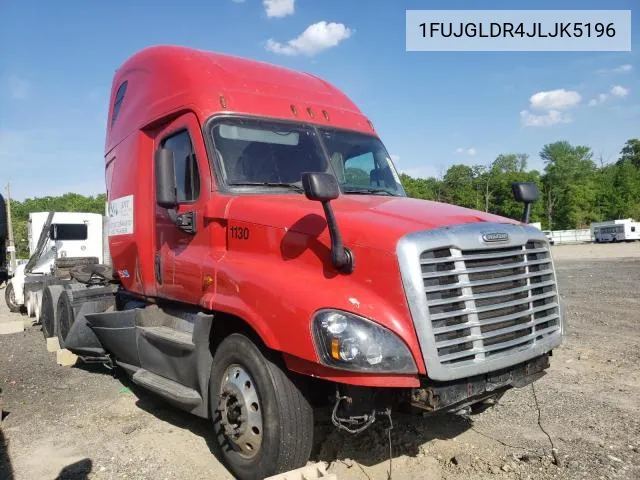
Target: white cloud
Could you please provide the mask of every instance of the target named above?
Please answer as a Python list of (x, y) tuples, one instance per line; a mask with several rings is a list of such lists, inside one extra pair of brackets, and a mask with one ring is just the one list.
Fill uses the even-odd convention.
[(477, 152), (475, 148), (471, 147), (471, 148), (464, 149), (466, 148), (457, 148), (455, 153), (473, 157), (477, 154)]
[(631, 64), (625, 64), (618, 67), (613, 70), (616, 73), (627, 73), (631, 71), (632, 71), (633, 67)]
[(597, 97), (593, 99), (588, 102), (588, 106), (592, 107), (595, 106), (600, 105), (614, 97), (619, 98), (623, 98), (629, 94), (629, 89), (621, 86), (617, 85), (611, 88), (608, 93), (600, 93)]
[(619, 85), (616, 85), (611, 88), (610, 92), (613, 96), (621, 98), (627, 96), (630, 90), (626, 88)]
[(616, 74), (622, 74), (631, 72), (633, 70), (633, 66), (630, 64), (624, 64), (617, 67), (608, 69), (609, 68), (605, 68), (597, 70), (596, 73), (601, 74), (599, 75)]
[(295, 6), (294, 7), (295, 0), (263, 0), (263, 4), (265, 8), (266, 13), (268, 18), (279, 18), (294, 14)]
[(311, 25), (299, 36), (283, 44), (272, 39), (267, 40), (265, 49), (274, 53), (291, 56), (300, 55), (304, 55), (311, 56), (330, 48), (335, 47), (343, 41), (351, 37), (354, 32), (343, 24), (339, 23), (327, 23), (325, 20)]
[(576, 91), (568, 91), (564, 89), (556, 89), (558, 90), (547, 91), (543, 91), (536, 93), (530, 97), (530, 105), (532, 109), (539, 110), (553, 111), (554, 110), (562, 110), (574, 107), (580, 102), (581, 97)]
[(557, 124), (573, 122), (570, 114), (564, 113), (557, 110), (550, 110), (546, 113), (541, 115), (537, 115), (525, 110), (520, 112), (521, 121), (525, 126), (536, 127), (547, 127)]
[(31, 89), (31, 83), (27, 80), (13, 75), (7, 78), (7, 85), (9, 93), (12, 99), (19, 100), (24, 99), (28, 97)]
[(397, 154), (392, 154), (394, 153), (390, 154), (390, 157), (393, 162), (396, 163), (400, 161), (400, 156)]
[(600, 93), (597, 97), (593, 99), (588, 102), (588, 106), (596, 106), (605, 102), (609, 97), (609, 95), (605, 93)]

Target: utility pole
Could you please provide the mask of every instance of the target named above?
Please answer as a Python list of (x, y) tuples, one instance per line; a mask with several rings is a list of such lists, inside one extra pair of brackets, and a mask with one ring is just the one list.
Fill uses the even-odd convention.
[(7, 250), (10, 256), (10, 261), (9, 270), (12, 275), (15, 271), (16, 267), (16, 250), (14, 241), (12, 220), (11, 213), (11, 199), (10, 184), (7, 184), (7, 200), (6, 204), (7, 214), (8, 240), (8, 245)]

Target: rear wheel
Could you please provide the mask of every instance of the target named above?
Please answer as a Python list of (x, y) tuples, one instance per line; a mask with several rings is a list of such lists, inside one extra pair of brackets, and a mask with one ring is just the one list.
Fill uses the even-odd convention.
[(16, 303), (15, 294), (14, 288), (12, 283), (8, 283), (5, 290), (5, 300), (8, 307), (11, 312), (20, 312), (20, 306)]
[(216, 437), (215, 442), (228, 468), (240, 479), (260, 479), (303, 466), (309, 458), (313, 440), (313, 412), (309, 402), (280, 366), (265, 356), (253, 342), (241, 334), (233, 334), (222, 341), (215, 354), (210, 382), (210, 404)]

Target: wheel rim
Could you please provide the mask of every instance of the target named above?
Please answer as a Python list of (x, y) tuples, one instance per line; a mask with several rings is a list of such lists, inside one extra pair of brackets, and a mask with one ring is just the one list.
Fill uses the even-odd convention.
[(240, 455), (246, 458), (252, 458), (260, 451), (263, 435), (262, 408), (254, 381), (245, 368), (234, 363), (225, 370), (220, 388), (218, 411), (221, 417), (221, 425), (226, 438), (235, 451)]
[(9, 301), (10, 305), (12, 308), (16, 308), (15, 293), (15, 292), (12, 286), (8, 292)]

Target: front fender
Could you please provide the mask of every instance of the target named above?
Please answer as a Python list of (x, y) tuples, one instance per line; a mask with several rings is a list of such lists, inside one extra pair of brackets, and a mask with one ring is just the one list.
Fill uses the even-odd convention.
[(316, 256), (312, 259), (300, 257), (287, 261), (274, 255), (267, 255), (245, 251), (228, 252), (218, 266), (214, 291), (204, 295), (201, 304), (207, 309), (233, 314), (245, 320), (258, 334), (267, 347), (308, 362), (319, 363), (311, 335), (311, 318), (316, 311), (322, 308), (334, 308), (351, 312), (370, 319), (391, 330), (405, 342), (413, 356), (420, 373), (426, 373), (410, 314), (407, 309), (395, 255), (354, 246), (353, 250), (357, 263), (355, 272), (349, 275), (337, 274), (331, 266), (329, 254), (321, 263)]

